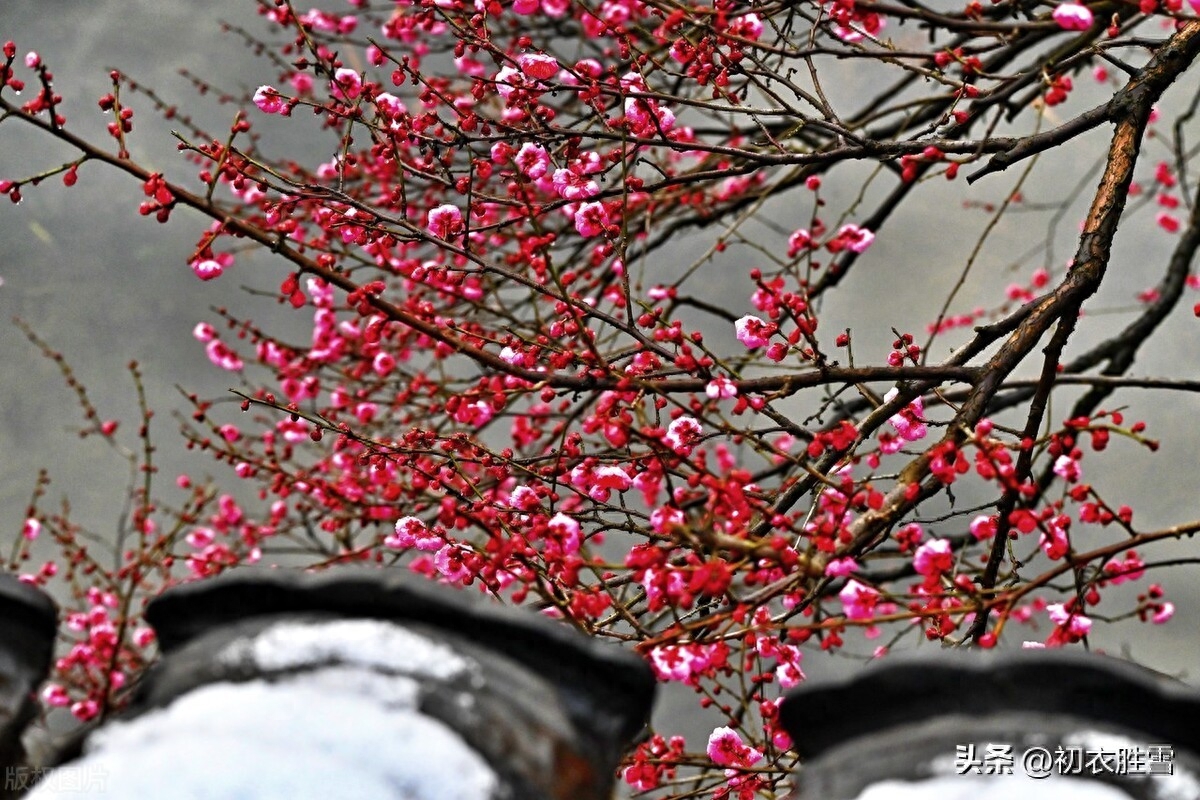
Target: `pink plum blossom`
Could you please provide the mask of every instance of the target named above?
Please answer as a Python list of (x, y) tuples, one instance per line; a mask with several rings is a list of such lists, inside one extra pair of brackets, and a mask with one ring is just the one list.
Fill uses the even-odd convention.
[(431, 552), (439, 550), (445, 543), (442, 537), (428, 530), (424, 522), (417, 517), (407, 516), (398, 520), (395, 524), (394, 533), (385, 538), (384, 543), (387, 547), (394, 549), (406, 549), (414, 547), (419, 550)]
[(831, 577), (845, 577), (854, 573), (858, 568), (857, 562), (850, 556), (831, 560), (826, 566), (825, 571), (825, 575)]
[(581, 205), (574, 215), (575, 228), (580, 235), (586, 238), (590, 238), (604, 233), (609, 223), (609, 218), (603, 203), (597, 202), (589, 202)]
[(771, 335), (776, 331), (776, 326), (772, 323), (766, 323), (754, 315), (747, 315), (735, 321), (735, 330), (737, 339), (749, 349), (756, 349), (767, 345)]
[(1085, 615), (1068, 611), (1063, 603), (1051, 604), (1046, 607), (1047, 614), (1052, 622), (1072, 636), (1081, 637), (1087, 634), (1092, 626), (1092, 620)]
[(878, 590), (867, 586), (851, 578), (839, 593), (839, 598), (843, 604), (845, 614), (848, 619), (855, 620), (867, 620), (873, 616), (875, 607), (880, 597)]
[(461, 211), (455, 206), (451, 204), (442, 204), (428, 211), (427, 228), (431, 234), (444, 240), (448, 240), (462, 233), (464, 226)]
[(269, 114), (277, 114), (283, 112), (287, 106), (287, 102), (274, 87), (267, 85), (263, 85), (258, 88), (253, 97), (254, 104), (263, 112)]
[(545, 148), (540, 145), (530, 142), (524, 143), (515, 158), (517, 166), (525, 176), (531, 180), (538, 180), (547, 174), (550, 164), (550, 158)]
[(464, 561), (469, 552), (460, 545), (452, 544), (447, 544), (437, 551), (434, 556), (434, 564), (439, 572), (448, 580), (454, 582), (463, 581), (471, 576), (471, 572)]
[(871, 245), (875, 238), (875, 234), (869, 230), (853, 224), (847, 224), (840, 228), (836, 237), (827, 244), (827, 248), (834, 252), (847, 249), (860, 254), (866, 251)]
[(658, 678), (663, 681), (676, 681), (685, 682), (692, 681), (709, 666), (710, 662), (701, 645), (686, 644), (654, 647), (650, 652), (650, 664)]
[(214, 339), (207, 344), (206, 355), (213, 364), (228, 371), (241, 371), (244, 367), (244, 363), (241, 357), (234, 351), (218, 339)]
[(568, 168), (560, 168), (553, 173), (552, 182), (555, 191), (564, 199), (570, 201), (586, 200), (599, 193), (599, 188), (595, 181), (590, 180)]

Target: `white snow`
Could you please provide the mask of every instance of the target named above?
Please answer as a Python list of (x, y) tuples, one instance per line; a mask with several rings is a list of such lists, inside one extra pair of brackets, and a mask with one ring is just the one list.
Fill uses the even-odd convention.
[[(209, 684), (178, 698), (168, 706), (124, 722), (112, 722), (89, 737), (83, 757), (63, 768), (88, 780), (88, 798), (199, 800), (488, 800), (499, 782), (489, 765), (446, 725), (418, 712), (419, 678), (443, 679), (461, 674), (474, 665), (440, 644), (384, 622), (351, 620), (307, 625), (283, 623), (227, 647), (215, 657), (241, 662), (249, 657), (263, 670), (282, 670), (336, 659), (339, 663), (266, 681)], [(27, 800), (66, 800), (80, 797), (78, 781), (45, 781)]]
[(471, 664), (446, 646), (392, 623), (376, 620), (338, 620), (319, 623), (282, 622), (266, 629), (253, 638), (238, 639), (216, 656), (225, 663), (240, 663), (248, 659), (265, 671), (284, 670), (332, 660), (405, 673), (413, 676), (446, 680), (464, 674)]
[(855, 800), (1012, 800), (1016, 798), (1023, 800), (1131, 800), (1128, 794), (1114, 787), (1090, 781), (1081, 781), (1053, 775), (1044, 779), (1037, 780), (1023, 774), (988, 776), (942, 776), (922, 781), (909, 782), (894, 780), (884, 781), (869, 785)]

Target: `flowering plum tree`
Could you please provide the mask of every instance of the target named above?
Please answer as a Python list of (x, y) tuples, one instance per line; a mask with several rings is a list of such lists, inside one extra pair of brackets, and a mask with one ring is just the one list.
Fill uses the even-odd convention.
[[(874, 656), (919, 640), (991, 648), (1003, 638), (1043, 647), (1085, 642), (1098, 615), (1164, 623), (1175, 609), (1156, 584), (1106, 600), (1112, 586), (1147, 579), (1147, 547), (1200, 531), (1200, 520), (1154, 530), (1137, 526), (1130, 498), (1108, 496), (1085, 480), (1085, 463), (1103, 459), (1114, 440), (1155, 449), (1143, 425), (1105, 402), (1118, 388), (1196, 389), (1189, 382), (1128, 377), (1140, 349), (1182, 303), (1200, 233), (1187, 134), (1196, 101), (1156, 105), (1200, 53), (1200, 23), (1179, 0), (951, 3), (604, 0), (353, 0), (338, 10), (259, 1), (271, 31), (257, 42), (272, 64), (226, 130), (211, 133), (117, 71), (99, 104), (113, 141), (89, 141), (71, 128), (81, 109), (58, 93), (49, 64), (6, 43), (1, 121), (31, 126), (75, 151), (70, 161), (0, 182), (12, 201), (53, 178), (69, 186), (103, 163), (143, 183), (141, 214), (168, 223), (182, 210), (208, 218), (188, 263), (199, 280), (226, 280), (245, 269), (275, 270), (280, 304), (312, 319), (310, 340), (289, 342), (259, 323), (226, 313), (193, 330), (215, 367), (243, 376), (240, 417), (197, 397), (184, 436), (258, 490), (261, 509), (180, 476), (189, 502), (169, 512), (151, 500), (152, 451), (144, 427), (129, 529), (111, 570), (65, 518), (33, 505), (9, 564), (36, 583), (69, 580), (79, 605), (67, 620), (77, 638), (43, 697), (87, 720), (111, 708), (153, 644), (139, 617), (142, 601), (170, 583), (282, 557), (314, 567), (354, 561), (403, 568), (539, 608), (591, 634), (623, 641), (646, 657), (662, 681), (688, 685), (714, 719), (707, 744), (656, 730), (627, 759), (625, 783), (653, 797), (777, 797), (794, 758), (775, 716), (780, 691), (803, 680), (803, 654), (856, 648)], [(933, 311), (884, 305), (846, 317), (838, 302), (889, 239), (903, 210), (966, 192), (973, 181), (1000, 199), (965, 209), (989, 220), (963, 267), (947, 271)], [(1088, 177), (1076, 193), (1089, 191), (1073, 258), (1042, 263), (987, 305), (965, 310), (962, 293), (994, 227), (1026, 204), (1022, 188), (1035, 163), (1057, 157)], [(1121, 223), (1149, 203), (1174, 247), (1125, 324), (1076, 335), (1081, 315), (1104, 282)], [(173, 181), (139, 163), (134, 145), (154, 110), (184, 126), (179, 149), (195, 170)], [(1102, 128), (1109, 145), (1091, 172), (1074, 154), (1078, 138)], [(320, 157), (274, 152), (273, 133), (309, 135)], [(42, 533), (59, 542), (63, 557), (31, 569), (28, 543)], [(945, 235), (945, 216), (924, 212), (925, 238)], [(114, 438), (80, 391), (91, 430)], [(1148, 136), (1168, 155), (1142, 155)]]

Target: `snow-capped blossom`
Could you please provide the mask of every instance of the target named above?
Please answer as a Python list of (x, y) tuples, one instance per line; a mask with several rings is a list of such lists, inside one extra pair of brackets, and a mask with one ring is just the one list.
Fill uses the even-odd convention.
[(287, 106), (287, 102), (274, 87), (267, 85), (262, 85), (256, 91), (253, 97), (253, 102), (263, 113), (272, 114), (277, 114), (283, 112)]
[(386, 92), (381, 92), (374, 97), (374, 103), (382, 116), (393, 119), (407, 114), (407, 109), (404, 103), (396, 96)]
[(771, 336), (778, 329), (774, 323), (766, 323), (754, 315), (746, 315), (736, 321), (735, 326), (736, 338), (749, 349), (756, 349), (767, 345)]
[(193, 336), (199, 341), (203, 343), (208, 343), (215, 339), (217, 335), (215, 329), (210, 323), (205, 322), (201, 322), (196, 324), (193, 330)]
[(505, 66), (500, 69), (494, 77), (495, 87), (498, 94), (506, 100), (510, 98), (515, 91), (519, 88), (523, 88), (525, 84), (519, 71), (511, 66)]
[(26, 54), (24, 61), (27, 68), (31, 69), (35, 69), (42, 63), (39, 54), (35, 51), (31, 51)]
[(206, 354), (212, 364), (229, 371), (241, 371), (244, 367), (244, 362), (238, 354), (218, 339), (214, 339), (206, 346)]
[(678, 454), (684, 456), (689, 455), (693, 447), (703, 432), (703, 428), (700, 422), (694, 418), (686, 415), (673, 420), (662, 438), (663, 443)]
[(464, 561), (469, 552), (460, 545), (446, 544), (434, 556), (434, 564), (437, 569), (447, 580), (455, 582), (462, 581), (472, 576), (471, 572)]
[(574, 215), (574, 224), (577, 231), (582, 237), (589, 238), (602, 234), (609, 224), (609, 218), (604, 205), (599, 202), (589, 202), (581, 205)]
[(738, 389), (734, 382), (723, 376), (719, 376), (708, 383), (705, 390), (708, 397), (712, 399), (725, 399), (736, 397), (738, 393)]
[(336, 98), (346, 100), (352, 100), (358, 97), (362, 91), (362, 77), (355, 71), (348, 68), (339, 68), (335, 71), (331, 94)]
[(982, 540), (990, 538), (994, 536), (997, 529), (997, 521), (994, 516), (984, 515), (977, 515), (969, 525), (969, 531), (976, 540)]
[(865, 585), (851, 578), (839, 593), (839, 598), (843, 604), (845, 614), (848, 619), (855, 620), (866, 620), (872, 618), (876, 606), (880, 597), (878, 590)]
[(526, 177), (532, 180), (537, 180), (543, 177), (548, 171), (550, 164), (550, 158), (545, 148), (540, 145), (530, 142), (524, 143), (515, 158), (517, 166)]
[(372, 360), (372, 369), (377, 375), (384, 376), (388, 375), (395, 367), (396, 363), (394, 356), (389, 353), (381, 351), (375, 354)]
[(557, 512), (548, 522), (549, 529), (560, 539), (565, 553), (570, 554), (577, 552), (581, 543), (581, 527), (577, 521), (561, 512)]
[(839, 252), (845, 249), (861, 254), (869, 248), (875, 239), (875, 234), (869, 230), (853, 224), (847, 224), (840, 228), (837, 235), (825, 247), (832, 252)]
[(451, 204), (442, 204), (428, 211), (427, 230), (433, 235), (444, 240), (448, 240), (462, 233), (464, 226), (461, 211), (455, 206)]
[(223, 266), (217, 261), (213, 259), (203, 259), (192, 263), (192, 269), (195, 275), (202, 281), (209, 281), (221, 276), (224, 270)]
[(596, 468), (592, 474), (596, 485), (601, 488), (623, 492), (630, 488), (632, 481), (622, 467), (614, 465), (604, 465)]
[(64, 707), (70, 703), (70, 698), (68, 693), (62, 685), (54, 683), (48, 683), (42, 691), (41, 696), (42, 701), (48, 706), (55, 707)]
[(445, 543), (442, 537), (430, 531), (421, 519), (411, 516), (406, 516), (395, 522), (394, 533), (386, 537), (384, 541), (385, 546), (394, 549), (406, 549), (414, 547), (419, 550), (432, 552), (441, 549)]
[(512, 508), (524, 511), (531, 511), (540, 507), (540, 501), (536, 491), (531, 487), (524, 485), (520, 485), (513, 489), (508, 498), (508, 505)]
[(707, 752), (710, 759), (717, 765), (738, 768), (747, 768), (758, 762), (763, 757), (761, 752), (744, 743), (739, 734), (731, 728), (723, 726), (713, 729), (708, 741)]
[(1051, 621), (1069, 635), (1078, 638), (1085, 636), (1093, 625), (1092, 620), (1085, 615), (1068, 611), (1062, 603), (1047, 605), (1046, 610)]
[(1078, 3), (1068, 2), (1058, 5), (1052, 13), (1052, 18), (1063, 30), (1078, 31), (1088, 30), (1093, 23), (1093, 14), (1087, 6)]
[(1175, 605), (1169, 601), (1160, 603), (1150, 620), (1155, 624), (1163, 624), (1170, 620), (1175, 611)]
[(23, 526), (22, 535), (26, 540), (32, 541), (37, 539), (42, 529), (41, 523), (36, 518), (27, 518)]
[(1072, 458), (1068, 455), (1064, 454), (1059, 456), (1056, 460), (1053, 467), (1053, 472), (1060, 477), (1070, 483), (1077, 482), (1081, 476), (1081, 470), (1078, 461)]
[(937, 539), (925, 543), (918, 547), (913, 559), (914, 570), (927, 578), (935, 578), (949, 571), (953, 565), (953, 553), (950, 541), (946, 539)]
[(545, 81), (553, 77), (559, 71), (559, 64), (553, 56), (542, 53), (529, 53), (518, 56), (517, 60), (524, 75), (533, 79)]

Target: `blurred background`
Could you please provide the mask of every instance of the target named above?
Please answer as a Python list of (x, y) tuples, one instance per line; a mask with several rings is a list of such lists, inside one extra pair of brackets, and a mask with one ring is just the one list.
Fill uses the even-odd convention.
[[(19, 536), (38, 468), (48, 469), (52, 482), (45, 507), (69, 502), (73, 518), (103, 537), (115, 534), (128, 481), (121, 458), (97, 437), (79, 440), (82, 414), (53, 362), (42, 356), (11, 321), (22, 317), (71, 363), (103, 418), (121, 422), (117, 440), (136, 448), (137, 405), (126, 363), (139, 361), (152, 407), (161, 496), (179, 499), (174, 476), (214, 474), (226, 490), (238, 493), (237, 478), (202, 454), (185, 450), (171, 411), (191, 413), (179, 390), (226, 399), (237, 377), (212, 367), (191, 331), (199, 321), (217, 322), (212, 307), (224, 307), (280, 335), (305, 340), (311, 316), (244, 291), (244, 287), (277, 288), (285, 270), (268, 258), (243, 256), (219, 281), (199, 282), (185, 263), (208, 220), (178, 209), (167, 226), (136, 213), (143, 196), (136, 180), (89, 162), (69, 190), (58, 177), (26, 190), (19, 206), (0, 201), (0, 545), (6, 548)], [(237, 35), (221, 33), (222, 20), (268, 37), (251, 0), (6, 0), (0, 4), (0, 40), (15, 39), (19, 56), (34, 49), (52, 69), (70, 128), (94, 142), (111, 142), (95, 100), (112, 89), (107, 70), (116, 67), (186, 110), (211, 131), (227, 130), (235, 108), (198, 96), (182, 68), (237, 96), (277, 79), (276, 68), (254, 54)], [(853, 328), (857, 363), (883, 363), (895, 328), (925, 339), (925, 325), (933, 319), (991, 218), (981, 204), (996, 203), (1013, 191), (1021, 171), (1016, 168), (968, 188), (963, 180), (929, 182), (892, 220), (821, 311), (824, 334)], [(1027, 284), (1034, 270), (1043, 266), (1060, 276), (1075, 246), (1077, 225), (1097, 176), (1088, 172), (1107, 145), (1107, 126), (1041, 158), (1020, 188), (1026, 202), (998, 222), (973, 267), (951, 312), (998, 305), (1008, 283)], [(1136, 527), (1145, 530), (1200, 518), (1200, 398), (1179, 393), (1120, 391), (1105, 406), (1130, 406), (1126, 417), (1145, 420), (1162, 447), (1156, 455), (1115, 436), (1108, 455), (1084, 460), (1085, 477), (1112, 503), (1134, 506)], [(1124, 325), (1138, 307), (1137, 294), (1158, 282), (1175, 239), (1154, 224), (1152, 207), (1132, 212), (1122, 226), (1104, 290), (1088, 306), (1068, 355)], [(1179, 611), (1167, 626), (1097, 624), (1091, 643), (1194, 683), (1200, 680), (1195, 664), (1200, 634), (1200, 583), (1194, 564), (1154, 573)], [(1140, 358), (1133, 375), (1200, 379), (1200, 323), (1187, 311), (1200, 296), (1192, 295)], [(143, 97), (122, 96), (136, 110), (129, 145), (136, 161), (192, 186), (197, 170), (177, 155), (170, 123), (157, 116)], [(71, 152), (11, 121), (0, 126), (0, 179), (25, 177), (73, 158)], [(850, 207), (871, 170), (850, 165), (827, 175), (823, 192), (831, 208)], [(714, 294), (743, 314), (753, 311), (745, 292), (749, 250), (727, 255), (722, 267), (739, 294), (731, 295), (714, 282)], [(842, 670), (854, 654), (868, 655), (872, 646), (850, 636), (846, 654), (833, 657), (812, 651), (803, 665), (810, 678)], [(1111, 92), (1084, 74), (1068, 112), (1082, 110)], [(711, 239), (688, 236), (670, 256), (685, 265), (707, 249)], [(1186, 541), (1142, 553), (1146, 561), (1195, 556), (1196, 546)], [(1166, 141), (1148, 140), (1141, 179), (1150, 180), (1155, 162), (1171, 158)], [(785, 231), (801, 226), (786, 203), (774, 204), (763, 213)], [(1197, 90), (1195, 74), (1164, 98), (1164, 106), (1181, 108)], [(668, 716), (695, 707), (690, 692), (665, 699)], [(1074, 394), (1057, 390), (1049, 419), (1061, 420)], [(930, 361), (942, 359), (957, 340), (951, 335), (934, 345)], [(858, 89), (850, 72), (837, 90), (850, 95)], [(264, 148), (278, 155), (291, 145), (283, 139)], [(732, 340), (732, 330), (713, 331), (713, 341)], [(892, 178), (875, 178), (886, 189)]]

